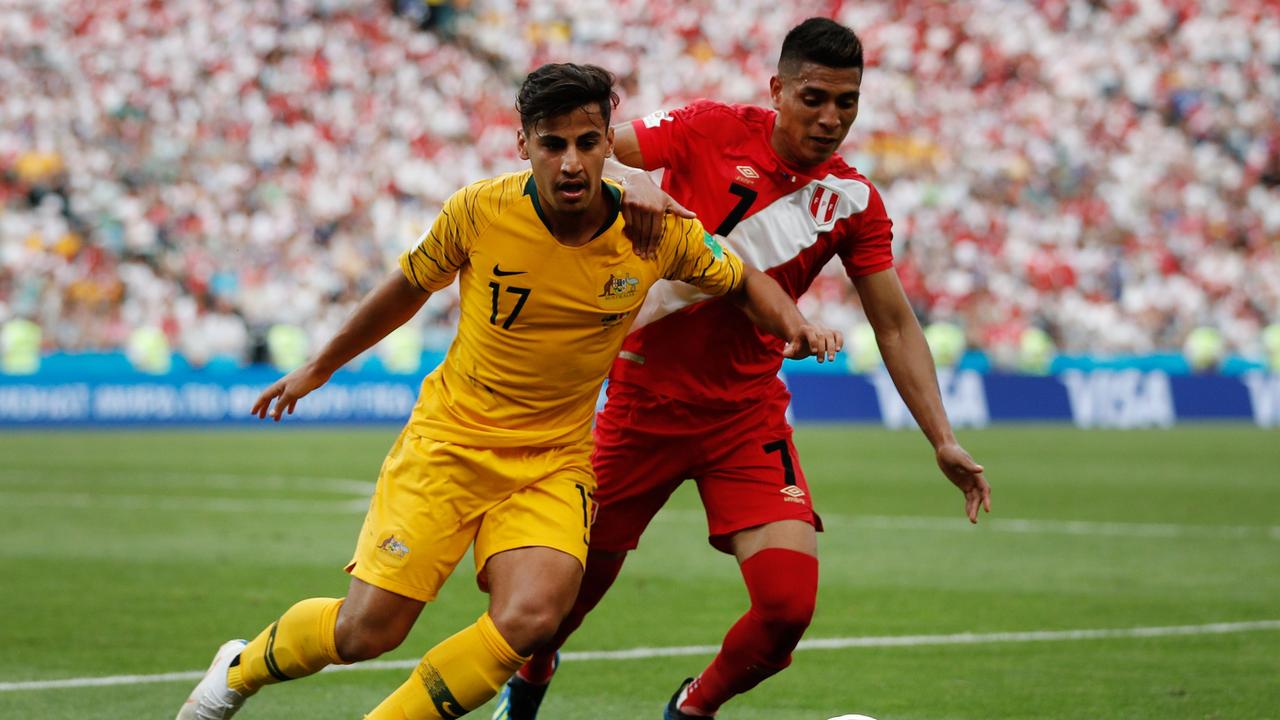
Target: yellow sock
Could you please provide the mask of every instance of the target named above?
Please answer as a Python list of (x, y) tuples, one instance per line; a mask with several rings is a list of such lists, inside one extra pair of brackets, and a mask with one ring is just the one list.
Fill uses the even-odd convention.
[(343, 599), (313, 598), (296, 603), (279, 620), (264, 630), (242, 650), (239, 660), (229, 669), (227, 680), (230, 688), (244, 695), (251, 695), (264, 685), (300, 678), (317, 672), (329, 664), (343, 663), (336, 651), (335, 626)]
[(442, 642), (429, 651), (407, 681), (368, 715), (365, 720), (446, 720), (459, 717), (483, 704), (495, 695), (514, 672), (528, 660), (514, 651), (498, 631), (487, 612), (474, 624)]

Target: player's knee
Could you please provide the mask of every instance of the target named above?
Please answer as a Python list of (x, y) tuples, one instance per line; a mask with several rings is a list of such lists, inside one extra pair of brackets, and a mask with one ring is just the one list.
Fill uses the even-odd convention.
[(749, 615), (754, 618), (757, 631), (753, 638), (761, 659), (760, 668), (771, 674), (789, 666), (792, 652), (798, 644), (809, 624), (814, 613), (816, 593), (798, 592), (782, 583), (765, 590), (754, 589)]
[(338, 655), (346, 662), (351, 663), (373, 659), (398, 647), (407, 635), (408, 627), (401, 627), (399, 623), (382, 623), (363, 615), (354, 615), (345, 617), (340, 616), (335, 631), (335, 644)]
[(524, 603), (512, 604), (495, 612), (491, 609), (491, 618), (499, 632), (512, 648), (519, 654), (528, 654), (541, 647), (553, 638), (565, 614), (564, 610), (548, 602), (529, 601)]
[(742, 566), (752, 603), (751, 612), (756, 616), (774, 651), (790, 651), (808, 627), (814, 613), (817, 593), (817, 558), (810, 555), (788, 549), (767, 549), (748, 558)]
[(752, 610), (779, 643), (793, 645), (797, 643), (811, 622), (815, 609), (816, 598), (814, 594), (802, 592), (796, 592), (791, 588), (777, 586), (756, 594), (753, 598)]

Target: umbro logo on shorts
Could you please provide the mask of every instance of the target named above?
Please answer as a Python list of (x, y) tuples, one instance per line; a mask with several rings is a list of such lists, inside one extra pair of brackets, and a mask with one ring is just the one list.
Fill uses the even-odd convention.
[(797, 502), (804, 503), (805, 491), (797, 486), (793, 485), (789, 485), (780, 489), (780, 493), (786, 495), (785, 502)]

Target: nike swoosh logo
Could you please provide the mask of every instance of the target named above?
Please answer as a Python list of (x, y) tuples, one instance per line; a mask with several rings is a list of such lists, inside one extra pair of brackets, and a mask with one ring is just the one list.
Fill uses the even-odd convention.
[(495, 264), (492, 271), (495, 276), (510, 276), (524, 274), (528, 271), (507, 271), (501, 270), (498, 264)]

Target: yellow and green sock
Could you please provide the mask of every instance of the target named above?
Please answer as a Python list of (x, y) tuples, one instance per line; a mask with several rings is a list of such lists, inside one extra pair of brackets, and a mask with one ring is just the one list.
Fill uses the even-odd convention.
[(307, 676), (316, 673), (327, 665), (343, 663), (336, 650), (335, 628), (342, 599), (312, 598), (297, 603), (284, 613), (280, 619), (265, 629), (243, 649), (228, 671), (228, 687), (244, 695), (251, 695), (263, 686)]
[(407, 681), (368, 715), (365, 720), (448, 720), (459, 717), (483, 704), (495, 695), (509, 678), (528, 658), (518, 654), (500, 634), (487, 612), (474, 624), (440, 643), (428, 652)]

